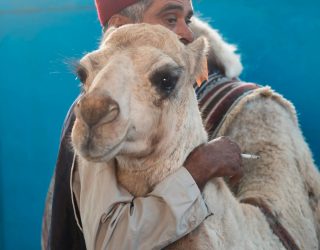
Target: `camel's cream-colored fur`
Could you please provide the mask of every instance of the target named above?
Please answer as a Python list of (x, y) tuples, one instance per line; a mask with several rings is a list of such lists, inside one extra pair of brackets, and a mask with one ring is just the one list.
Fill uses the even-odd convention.
[(308, 146), (305, 142), (298, 123), (294, 106), (280, 95), (272, 91), (268, 86), (255, 91), (243, 99), (228, 115), (217, 136), (226, 134), (237, 141), (244, 152), (251, 152), (261, 156), (260, 162), (246, 161), (244, 165), (245, 174), (236, 192), (237, 198), (241, 200), (252, 197), (260, 198), (268, 204), (274, 214), (293, 237), (302, 249), (319, 249), (320, 229), (320, 179), (319, 172), (315, 166)]
[[(202, 71), (200, 62), (207, 52), (205, 40), (201, 38), (186, 47), (180, 43), (174, 34), (159, 26), (141, 25), (130, 25), (115, 30), (106, 37), (100, 49), (85, 56), (80, 62), (90, 71), (85, 90), (93, 96), (104, 93), (113, 98), (120, 106), (120, 117), (112, 123), (91, 129), (80, 119), (76, 120), (72, 133), (72, 141), (80, 163), (90, 161), (90, 165), (116, 157), (118, 164), (118, 180), (134, 195), (144, 195), (165, 177), (180, 167), (191, 150), (198, 145), (206, 141), (206, 134), (203, 128), (192, 85), (195, 75)], [(245, 176), (233, 194), (222, 179), (217, 178), (208, 183), (204, 191), (204, 198), (213, 215), (207, 218), (195, 231), (167, 248), (172, 249), (285, 249), (277, 236), (273, 234), (265, 217), (258, 208), (239, 202), (243, 198), (261, 198), (271, 207), (273, 212), (294, 238), (301, 249), (315, 249), (319, 247), (315, 229), (319, 223), (319, 216), (312, 212), (311, 206), (319, 212), (319, 174), (313, 164), (309, 149), (305, 144), (297, 123), (293, 107), (280, 96), (267, 89), (261, 89), (242, 100), (228, 116), (218, 135), (228, 135), (238, 142), (244, 152), (254, 153), (262, 156), (259, 161), (248, 160), (244, 162)], [(151, 85), (148, 77), (151, 72), (165, 64), (176, 65), (184, 69), (174, 95), (167, 100), (161, 100), (156, 90)], [(220, 49), (215, 60), (226, 67), (226, 73), (232, 77), (238, 75), (241, 69), (238, 59), (230, 50), (224, 51), (217, 45), (224, 42), (211, 33), (209, 40), (213, 48)], [(115, 145), (120, 145), (110, 151)], [(311, 190), (313, 195), (309, 197)]]

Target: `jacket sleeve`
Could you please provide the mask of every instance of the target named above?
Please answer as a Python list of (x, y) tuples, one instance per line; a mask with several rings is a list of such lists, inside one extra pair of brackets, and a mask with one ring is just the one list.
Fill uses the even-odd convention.
[[(196, 184), (187, 170), (182, 167), (175, 173), (169, 176), (155, 187), (155, 189), (145, 197), (134, 197), (127, 191), (117, 184), (114, 169), (108, 165), (107, 167), (90, 169), (90, 173), (84, 175), (80, 173), (81, 190), (85, 190), (80, 193), (80, 212), (86, 244), (88, 249), (137, 249), (141, 250), (160, 249), (179, 239), (196, 228), (208, 215), (208, 209)], [(91, 178), (93, 177), (97, 186), (92, 185)], [(94, 210), (90, 201), (94, 201)]]

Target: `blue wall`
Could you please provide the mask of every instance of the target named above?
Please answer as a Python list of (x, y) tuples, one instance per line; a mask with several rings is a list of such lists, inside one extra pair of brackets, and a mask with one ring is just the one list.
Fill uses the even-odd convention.
[[(60, 130), (66, 111), (78, 92), (78, 84), (67, 64), (73, 58), (79, 58), (87, 51), (96, 49), (101, 32), (92, 1), (88, 0), (55, 0), (47, 1), (33, 0), (24, 1), (13, 0), (0, 3), (0, 144), (0, 249), (40, 249), (41, 218), (46, 191), (53, 171), (58, 147)], [(223, 32), (228, 41), (238, 44), (245, 67), (242, 77), (246, 80), (270, 85), (295, 103), (306, 139), (310, 144), (316, 159), (320, 163), (320, 107), (318, 99), (320, 73), (318, 59), (320, 55), (320, 2), (315, 0), (283, 0), (262, 2), (257, 0), (248, 1), (244, 0), (208, 1), (195, 1), (195, 8), (207, 17), (211, 17), (211, 23)]]

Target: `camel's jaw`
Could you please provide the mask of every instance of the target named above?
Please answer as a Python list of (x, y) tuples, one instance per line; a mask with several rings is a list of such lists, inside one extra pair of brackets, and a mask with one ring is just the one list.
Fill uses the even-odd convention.
[(93, 128), (89, 128), (86, 124), (81, 121), (77, 119), (74, 125), (71, 136), (73, 146), (77, 154), (79, 155), (88, 161), (101, 162), (106, 162), (115, 157), (122, 149), (125, 142), (127, 138), (128, 128), (128, 124), (119, 122), (114, 122), (111, 124), (102, 124)]

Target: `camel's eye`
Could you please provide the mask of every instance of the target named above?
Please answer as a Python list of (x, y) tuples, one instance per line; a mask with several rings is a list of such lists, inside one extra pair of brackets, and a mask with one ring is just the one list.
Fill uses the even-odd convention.
[(155, 71), (152, 75), (150, 79), (151, 83), (155, 86), (157, 90), (162, 97), (167, 97), (172, 93), (175, 88), (181, 74), (181, 68), (164, 67), (166, 68), (159, 69)]
[(77, 73), (77, 78), (82, 82), (80, 83), (85, 83), (87, 78), (87, 72), (85, 68), (81, 66), (80, 65), (77, 69), (76, 75)]
[(87, 71), (82, 65), (78, 64), (76, 68), (76, 75), (77, 77), (75, 78), (81, 82), (80, 86), (81, 90), (81, 93), (84, 93), (86, 88), (85, 84), (87, 80), (88, 76)]

